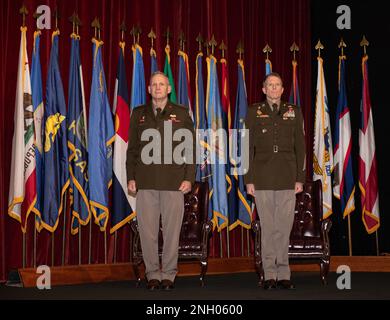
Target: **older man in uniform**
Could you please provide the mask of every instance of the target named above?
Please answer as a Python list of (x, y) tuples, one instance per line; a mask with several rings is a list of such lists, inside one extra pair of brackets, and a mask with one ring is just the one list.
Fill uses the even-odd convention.
[[(167, 99), (171, 89), (168, 78), (162, 72), (156, 72), (151, 76), (148, 90), (152, 97), (150, 102), (134, 109), (131, 117), (129, 133), (129, 142), (127, 154), (127, 166), (128, 190), (131, 195), (136, 193), (137, 209), (137, 216), (139, 227), (140, 237), (148, 289), (153, 290), (160, 288), (167, 290), (173, 289), (177, 270), (179, 238), (184, 212), (184, 194), (189, 192), (195, 177), (194, 152), (194, 127), (187, 108), (174, 104)], [(172, 137), (178, 129), (185, 129), (191, 140), (186, 142), (191, 156), (172, 157), (176, 148), (182, 141), (173, 141)], [(163, 238), (162, 266), (160, 270), (158, 248), (158, 240), (160, 220), (160, 213)], [(157, 142), (152, 150), (153, 155), (149, 144), (153, 141)], [(152, 162), (150, 157), (158, 160)]]
[(282, 80), (278, 73), (270, 73), (264, 80), (262, 89), (266, 97), (266, 101), (252, 105), (248, 110), (246, 125), (250, 132), (250, 158), (248, 174), (244, 177), (248, 194), (254, 196), (259, 215), (261, 228), (261, 240), (262, 260), (265, 281), (263, 288), (267, 290), (276, 288), (289, 289), (296, 288), (290, 279), (291, 275), (288, 256), (289, 238), (293, 223), (296, 199), (294, 194), (302, 192), (305, 178), (305, 145), (302, 114), (300, 109), (294, 105), (281, 101), (281, 97), (284, 90)]

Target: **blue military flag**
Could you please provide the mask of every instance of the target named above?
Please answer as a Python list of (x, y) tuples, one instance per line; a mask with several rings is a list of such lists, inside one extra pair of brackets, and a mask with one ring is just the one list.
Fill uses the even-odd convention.
[(211, 201), (213, 217), (211, 217), (214, 225), (220, 231), (228, 225), (228, 211), (227, 190), (226, 171), (225, 166), (227, 162), (227, 154), (226, 150), (227, 142), (226, 132), (223, 127), (222, 108), (219, 90), (217, 70), (216, 67), (217, 59), (211, 55), (206, 59), (208, 74), (206, 100), (207, 119), (208, 129), (210, 130), (209, 139), (209, 143), (211, 147), (211, 173), (212, 175), (209, 180), (210, 185)]
[[(229, 219), (230, 226), (229, 227), (229, 231), (240, 225), (247, 229), (251, 229), (252, 211), (252, 202), (247, 195), (242, 171), (244, 169), (242, 159), (245, 155), (241, 153), (241, 149), (242, 145), (241, 136), (237, 136), (236, 139), (231, 139), (231, 149), (234, 153), (234, 158), (231, 157), (231, 167), (233, 171), (231, 177), (234, 189), (230, 193), (232, 197), (239, 200), (235, 202), (235, 206), (230, 206)], [(237, 135), (244, 133), (245, 126), (244, 122), (247, 114), (248, 105), (247, 104), (247, 97), (245, 81), (244, 66), (243, 62), (240, 58), (238, 61), (238, 75), (237, 90), (234, 121), (233, 128)], [(236, 162), (237, 159), (241, 159), (241, 163)], [(229, 204), (233, 203), (229, 200)]]
[(152, 48), (150, 49), (151, 65), (151, 75), (156, 72), (158, 71), (157, 59), (156, 55), (156, 51)]
[(133, 57), (133, 73), (132, 82), (131, 97), (131, 101), (130, 105), (132, 109), (138, 106), (146, 103), (146, 94), (145, 77), (143, 60), (142, 55), (142, 48), (137, 44), (132, 45)]
[(189, 72), (188, 55), (182, 51), (178, 51), (179, 61), (178, 84), (178, 103), (187, 107), (188, 107), (191, 118), (193, 118), (192, 108), (191, 103), (191, 98), (190, 85), (189, 78), (190, 80)]
[(267, 58), (266, 57), (265, 64), (265, 75), (267, 75), (271, 73), (272, 71), (272, 65), (271, 61)]
[(203, 53), (199, 52), (196, 59), (196, 82), (195, 107), (194, 120), (196, 132), (198, 136), (197, 140), (199, 143), (199, 161), (196, 168), (196, 180), (201, 182), (208, 181), (211, 171), (210, 165), (208, 162), (210, 152), (210, 148), (208, 142), (207, 135), (201, 133), (205, 133), (207, 129), (207, 123), (205, 105), (204, 89), (202, 69)]
[(44, 154), (44, 202), (42, 216), (42, 223), (44, 228), (52, 232), (54, 232), (58, 225), (60, 215), (64, 208), (65, 199), (64, 195), (69, 185), (69, 170), (66, 131), (66, 107), (62, 83), (58, 61), (58, 40), (59, 30), (53, 32), (52, 37), (52, 43), (48, 73), (46, 91), (46, 105), (44, 117), (45, 121)]
[(70, 187), (72, 192), (71, 203), (70, 201), (72, 218), (71, 229), (71, 233), (76, 234), (79, 230), (79, 225), (87, 225), (90, 219), (89, 194), (88, 171), (87, 131), (86, 122), (85, 100), (83, 86), (82, 71), (80, 57), (80, 37), (74, 33), (71, 34), (71, 49), (69, 79), (68, 100), (68, 116), (67, 120), (69, 157)]
[(103, 68), (101, 48), (104, 42), (93, 39), (93, 70), (90, 101), (88, 141), (88, 146), (89, 164), (88, 169), (90, 193), (90, 206), (96, 222), (100, 227), (100, 231), (105, 231), (108, 219), (109, 211), (108, 206), (109, 196), (108, 192), (112, 182), (112, 146), (114, 139), (114, 130), (111, 111), (107, 95), (105, 76)]
[(43, 148), (43, 140), (42, 142), (43, 134), (44, 112), (41, 65), (40, 60), (40, 38), (41, 32), (38, 30), (34, 32), (34, 43), (32, 59), (31, 78), (32, 98), (34, 114), (35, 136), (35, 149), (36, 171), (36, 186), (37, 200), (35, 204), (36, 214), (36, 227), (39, 231), (42, 229), (41, 220), (44, 190), (43, 189), (43, 163), (44, 159)]
[(121, 41), (120, 46), (121, 48), (119, 54), (114, 100), (115, 116), (115, 137), (113, 161), (113, 203), (111, 219), (111, 228), (110, 232), (113, 233), (135, 216), (135, 206), (136, 204), (135, 197), (128, 195), (127, 188), (126, 158), (128, 145), (128, 136), (130, 121), (130, 116), (128, 90), (127, 84), (124, 54), (125, 43)]

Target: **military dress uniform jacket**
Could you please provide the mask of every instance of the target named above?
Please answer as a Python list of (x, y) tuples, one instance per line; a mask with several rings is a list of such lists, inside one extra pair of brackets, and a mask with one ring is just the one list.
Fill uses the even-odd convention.
[[(135, 180), (138, 189), (166, 190), (171, 191), (178, 191), (181, 183), (185, 180), (193, 182), (195, 178), (195, 143), (194, 126), (186, 107), (174, 104), (169, 101), (162, 111), (158, 116), (154, 114), (152, 103), (140, 106), (134, 109), (131, 116), (129, 131), (129, 141), (127, 155), (127, 181)], [(173, 158), (175, 147), (179, 145), (183, 139), (180, 141), (171, 141), (175, 131), (182, 128), (188, 129), (192, 137), (192, 159), (182, 158), (184, 163), (178, 165)], [(151, 154), (156, 151), (161, 154), (160, 163), (145, 163), (141, 158), (142, 149), (153, 141), (149, 136), (148, 141), (141, 141), (141, 134), (148, 129), (156, 129), (160, 132), (161, 140), (158, 144), (158, 150), (149, 151), (147, 154)], [(165, 136), (172, 142), (172, 152), (164, 152), (164, 127), (167, 132)], [(170, 154), (170, 161), (165, 161), (164, 153)], [(172, 124), (172, 132), (163, 124), (167, 125)]]
[(305, 182), (305, 144), (303, 124), (303, 118), (300, 107), (281, 101), (278, 113), (273, 111), (266, 101), (264, 102), (255, 104), (249, 107), (246, 120), (246, 128), (249, 129), (249, 168), (247, 173), (244, 177), (245, 184), (254, 184), (256, 190), (286, 190), (295, 188), (295, 182)]

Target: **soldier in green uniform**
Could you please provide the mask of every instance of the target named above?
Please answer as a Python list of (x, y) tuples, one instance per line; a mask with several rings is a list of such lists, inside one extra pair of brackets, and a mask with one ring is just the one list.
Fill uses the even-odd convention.
[[(128, 192), (136, 195), (136, 209), (142, 250), (148, 289), (152, 290), (160, 288), (167, 290), (173, 289), (177, 268), (179, 238), (184, 212), (184, 194), (189, 192), (195, 178), (194, 139), (194, 126), (189, 114), (188, 108), (174, 104), (167, 99), (171, 89), (168, 78), (162, 72), (156, 72), (151, 76), (148, 90), (152, 97), (150, 103), (135, 108), (131, 116), (127, 157)], [(184, 153), (175, 153), (175, 149), (183, 141), (173, 138), (177, 132), (187, 133), (186, 146), (191, 145)], [(160, 214), (161, 216), (163, 239), (162, 266), (160, 270), (158, 250), (158, 241)], [(154, 142), (154, 148), (150, 148), (152, 142)]]
[(264, 80), (262, 89), (266, 97), (266, 101), (254, 104), (249, 108), (246, 120), (246, 126), (249, 130), (249, 158), (249, 169), (244, 178), (248, 194), (254, 196), (259, 215), (261, 228), (261, 239), (262, 261), (264, 272), (264, 289), (273, 289), (277, 287), (285, 289), (295, 289), (294, 285), (290, 279), (291, 275), (288, 258), (289, 238), (293, 223), (296, 199), (294, 194), (302, 192), (305, 178), (305, 145), (302, 113), (300, 107), (281, 101), (281, 97), (284, 90), (282, 79), (278, 73), (270, 73)]

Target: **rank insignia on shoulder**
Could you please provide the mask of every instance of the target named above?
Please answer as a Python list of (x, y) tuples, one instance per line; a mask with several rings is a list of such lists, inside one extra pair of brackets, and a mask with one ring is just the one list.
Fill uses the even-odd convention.
[(139, 123), (144, 123), (145, 121), (145, 116), (144, 115), (139, 119)]

